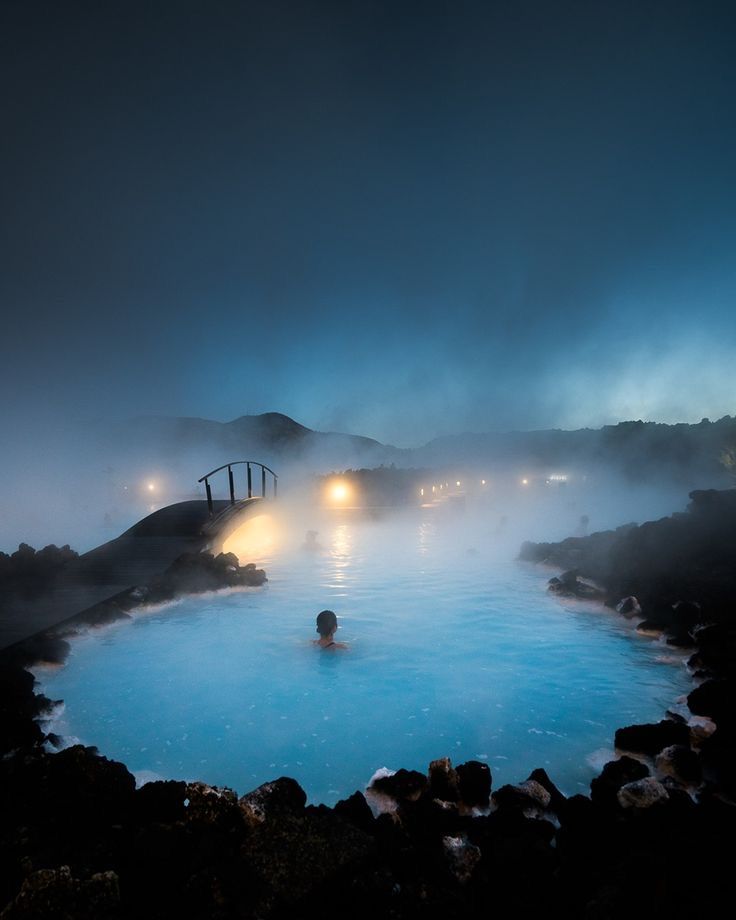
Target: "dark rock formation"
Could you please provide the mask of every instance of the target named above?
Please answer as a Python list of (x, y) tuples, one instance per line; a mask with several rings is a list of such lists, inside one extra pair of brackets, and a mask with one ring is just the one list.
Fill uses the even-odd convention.
[(449, 869), (456, 880), (461, 884), (466, 884), (471, 878), (474, 870), (482, 858), (482, 853), (480, 848), (468, 842), (467, 837), (463, 836), (454, 837), (446, 835), (442, 842)]
[(698, 754), (686, 745), (674, 745), (665, 748), (656, 756), (655, 766), (658, 774), (673, 778), (684, 785), (698, 785), (702, 779), (702, 770)]
[(641, 607), (636, 597), (632, 596), (628, 596), (628, 597), (621, 599), (615, 608), (617, 612), (627, 618), (632, 618), (641, 615)]
[(729, 680), (709, 680), (694, 689), (688, 696), (688, 706), (694, 714), (707, 716), (715, 720), (721, 726), (732, 726), (736, 720), (736, 682)]
[(457, 802), (460, 798), (460, 781), (457, 771), (453, 768), (449, 758), (441, 758), (430, 763), (428, 772), (429, 780), (429, 792), (432, 797), (446, 802)]
[(591, 600), (602, 600), (605, 596), (605, 592), (592, 585), (581, 580), (576, 570), (570, 570), (563, 573), (558, 577), (551, 578), (548, 583), (548, 590), (552, 593), (565, 597), (573, 597)]
[(562, 570), (573, 570), (582, 577), (590, 579), (604, 588), (607, 602), (612, 608), (623, 598), (636, 597), (646, 618), (663, 630), (678, 633), (695, 628), (700, 624), (715, 622), (733, 623), (733, 612), (736, 608), (736, 542), (732, 539), (736, 528), (736, 490), (692, 492), (687, 512), (640, 525), (629, 524), (612, 531), (595, 533), (587, 537), (572, 537), (555, 544), (524, 543), (519, 556), (525, 560), (544, 563)]
[(544, 811), (550, 806), (551, 795), (541, 784), (534, 780), (528, 779), (522, 783), (514, 785), (506, 784), (494, 792), (492, 798), (498, 809), (516, 809), (523, 812), (534, 811)]
[(250, 564), (241, 567), (234, 553), (221, 553), (217, 555), (202, 553), (186, 553), (177, 558), (162, 575), (152, 580), (144, 591), (140, 599), (146, 603), (162, 603), (181, 595), (216, 590), (228, 587), (261, 586), (267, 579), (264, 571)]
[(665, 787), (653, 777), (646, 777), (626, 784), (617, 792), (617, 799), (622, 808), (648, 808), (669, 801), (669, 796)]
[(658, 723), (634, 725), (618, 729), (615, 734), (615, 747), (620, 750), (644, 754), (652, 757), (659, 753), (663, 748), (673, 745), (689, 745), (690, 735), (687, 725), (671, 720), (663, 720)]
[(29, 920), (39, 918), (73, 918), (77, 920), (112, 920), (120, 915), (120, 902), (119, 881), (117, 875), (111, 871), (96, 873), (83, 880), (72, 876), (69, 866), (63, 865), (56, 869), (41, 869), (33, 872), (24, 879), (20, 892), (0, 914), (4, 920)]
[(416, 801), (428, 787), (428, 781), (425, 775), (413, 770), (406, 770), (402, 768), (388, 776), (380, 776), (374, 779), (371, 785), (371, 789), (388, 796), (398, 802)]
[(306, 804), (306, 796), (303, 790), (295, 780), (287, 777), (282, 777), (274, 781), (263, 784), (251, 792), (241, 797), (238, 802), (248, 824), (254, 827), (280, 815), (299, 813), (303, 810)]
[(609, 806), (617, 802), (617, 794), (621, 787), (631, 782), (647, 777), (649, 773), (647, 766), (639, 761), (627, 756), (623, 756), (617, 760), (608, 762), (599, 775), (591, 781), (591, 798), (594, 803), (604, 806)]
[(532, 771), (528, 779), (537, 782), (549, 795), (549, 806), (557, 815), (561, 814), (566, 805), (567, 799), (552, 781), (544, 769), (538, 768)]
[(371, 809), (366, 800), (365, 796), (361, 792), (357, 791), (347, 799), (338, 801), (334, 807), (334, 811), (348, 823), (353, 825), (369, 833), (374, 833), (374, 818)]
[(471, 807), (486, 808), (489, 804), (492, 781), (491, 769), (483, 762), (471, 760), (457, 766), (456, 771), (458, 779), (460, 798), (466, 806)]
[(51, 544), (38, 551), (26, 543), (21, 543), (17, 551), (10, 555), (0, 552), (0, 593), (7, 595), (16, 593), (27, 598), (34, 597), (52, 589), (57, 579), (69, 563), (78, 558), (78, 554), (67, 545), (61, 547)]

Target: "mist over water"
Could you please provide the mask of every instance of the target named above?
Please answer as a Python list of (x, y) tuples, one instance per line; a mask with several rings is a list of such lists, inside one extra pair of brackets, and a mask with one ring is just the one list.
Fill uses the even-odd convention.
[[(50, 543), (66, 543), (81, 553), (115, 537), (154, 510), (179, 501), (206, 497), (198, 478), (221, 464), (241, 458), (264, 462), (278, 473), (280, 493), (296, 501), (313, 499), (315, 474), (383, 465), (426, 470), (416, 487), (460, 476), (476, 485), (487, 479), (488, 513), (506, 514), (515, 539), (558, 539), (576, 532), (580, 516), (587, 514), (591, 530), (659, 517), (684, 508), (692, 488), (727, 486), (730, 480), (717, 461), (723, 445), (732, 442), (729, 426), (691, 426), (675, 445), (621, 438), (621, 444), (611, 441), (611, 432), (562, 432), (452, 437), (404, 451), (362, 438), (313, 432), (282, 416), (248, 417), (226, 424), (198, 419), (149, 419), (92, 421), (29, 420), (12, 428), (3, 452), (4, 486), (0, 522), (0, 551), (13, 552), (22, 540), (38, 548)], [(243, 468), (235, 468), (237, 497), (246, 495)], [(565, 487), (544, 482), (549, 473), (569, 474)], [(226, 474), (213, 482), (216, 497), (227, 497)], [(530, 476), (530, 488), (520, 487), (524, 476)], [(419, 504), (418, 493), (410, 501)]]

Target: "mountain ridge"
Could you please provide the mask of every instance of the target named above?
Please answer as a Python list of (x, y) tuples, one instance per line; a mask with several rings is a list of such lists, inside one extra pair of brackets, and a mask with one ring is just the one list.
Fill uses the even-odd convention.
[(715, 422), (705, 419), (696, 424), (626, 421), (598, 428), (517, 430), (501, 432), (472, 432), (440, 436), (414, 448), (399, 448), (362, 435), (314, 430), (280, 412), (271, 412), (254, 415), (243, 415), (224, 423), (198, 417), (140, 416), (116, 426), (112, 440), (154, 450), (164, 457), (190, 452), (227, 459), (246, 456), (273, 462), (296, 461), (311, 469), (342, 469), (395, 464), (403, 468), (455, 465), (524, 467), (531, 473), (560, 467), (582, 469), (610, 466), (635, 479), (660, 474), (698, 483), (703, 475), (719, 477), (725, 485), (736, 471), (736, 419), (726, 415)]

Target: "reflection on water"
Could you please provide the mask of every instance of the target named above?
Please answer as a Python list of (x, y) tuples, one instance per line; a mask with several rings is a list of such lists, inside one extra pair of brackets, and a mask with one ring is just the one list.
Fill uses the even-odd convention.
[[(344, 522), (335, 524), (331, 535), (329, 556), (330, 566), (328, 573), (329, 581), (327, 585), (330, 589), (344, 588), (347, 582), (352, 558), (352, 542), (351, 525)], [(333, 596), (344, 597), (345, 593), (341, 591)]]
[[(287, 772), (304, 785), (311, 801), (332, 803), (363, 787), (378, 767), (426, 769), (429, 760), (448, 755), (455, 762), (480, 758), (491, 766), (495, 785), (520, 780), (542, 765), (566, 792), (585, 791), (594, 770), (587, 758), (612, 744), (616, 727), (635, 721), (656, 721), (690, 683), (680, 657), (653, 640), (638, 637), (624, 619), (577, 602), (561, 603), (545, 593), (546, 573), (517, 565), (489, 536), (469, 535), (463, 519), (442, 519), (424, 514), (388, 528), (383, 522), (343, 519), (319, 526), (323, 552), (303, 552), (300, 528), (294, 551), (275, 549), (264, 588), (192, 599), (75, 641), (67, 668), (41, 676), (45, 694), (66, 700), (65, 722), (58, 730), (99, 746), (102, 754), (124, 760), (131, 769), (173, 778), (202, 779), (243, 792)], [(324, 652), (313, 646), (316, 613), (326, 608), (335, 610), (348, 651)], [(679, 664), (658, 661), (664, 651)]]
[(417, 529), (418, 541), (418, 551), (420, 555), (426, 555), (429, 551), (430, 545), (435, 533), (435, 528), (434, 521), (430, 518), (425, 518), (420, 521)]

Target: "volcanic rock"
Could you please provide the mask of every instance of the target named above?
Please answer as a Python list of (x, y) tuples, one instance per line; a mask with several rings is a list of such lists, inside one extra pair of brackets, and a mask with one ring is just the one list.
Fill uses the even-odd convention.
[(646, 765), (635, 759), (627, 756), (622, 756), (617, 760), (611, 761), (605, 764), (600, 774), (591, 781), (591, 800), (598, 805), (610, 806), (616, 803), (618, 790), (626, 784), (649, 776), (649, 770)]
[(331, 883), (335, 885), (347, 867), (361, 865), (375, 848), (372, 838), (356, 827), (347, 823), (330, 809), (322, 807), (305, 809), (302, 815), (291, 813), (286, 808), (271, 815), (262, 823), (253, 826), (240, 851), (248, 872), (252, 874), (262, 888), (253, 915), (260, 916), (279, 909), (279, 904), (290, 914), (288, 907), (303, 899), (312, 890)]
[(625, 784), (618, 792), (617, 797), (619, 804), (624, 808), (648, 808), (654, 805), (662, 804), (668, 801), (669, 797), (667, 790), (661, 783), (652, 777), (647, 777)]
[(488, 765), (479, 761), (471, 760), (457, 766), (456, 771), (458, 778), (460, 796), (463, 803), (469, 807), (485, 808), (489, 805), (492, 781), (492, 774)]
[(399, 803), (406, 801), (416, 801), (426, 790), (428, 786), (428, 781), (426, 776), (416, 771), (401, 768), (393, 774), (386, 776), (379, 776), (374, 779), (370, 788), (382, 794), (389, 796)]
[(216, 556), (210, 553), (183, 553), (159, 576), (153, 579), (148, 586), (148, 593), (145, 598), (146, 603), (162, 603), (184, 594), (198, 593), (230, 587), (257, 586), (261, 585), (267, 580), (264, 570), (256, 568), (254, 564), (248, 564), (242, 567), (234, 553), (221, 553)]
[(115, 872), (109, 871), (93, 874), (89, 879), (81, 880), (72, 876), (69, 866), (64, 865), (54, 869), (43, 869), (33, 872), (25, 879), (17, 896), (1, 913), (2, 920), (37, 920), (41, 918), (72, 918), (76, 920), (105, 920), (119, 915), (120, 897), (118, 878)]
[(240, 798), (238, 804), (248, 824), (252, 826), (260, 825), (267, 820), (282, 815), (299, 815), (303, 812), (306, 802), (306, 794), (296, 780), (288, 777), (282, 777), (277, 780), (265, 783)]
[(431, 762), (428, 769), (429, 783), (429, 795), (442, 801), (457, 802), (460, 798), (459, 776), (457, 772), (452, 766), (450, 758), (445, 757)]
[(164, 823), (171, 823), (185, 820), (187, 816), (187, 809), (185, 802), (187, 795), (187, 784), (182, 781), (156, 781), (146, 783), (135, 792), (135, 802), (138, 819), (142, 824), (151, 822)]
[(338, 801), (334, 807), (334, 812), (342, 818), (342, 819), (368, 833), (373, 833), (374, 829), (375, 819), (373, 813), (364, 796), (360, 791), (356, 791), (346, 799)]
[(565, 806), (567, 799), (552, 781), (544, 769), (538, 768), (533, 770), (528, 779), (534, 781), (540, 785), (546, 790), (550, 797), (549, 806), (551, 810), (559, 814)]
[(238, 798), (234, 791), (226, 787), (211, 786), (202, 782), (186, 783), (186, 796), (185, 803), (188, 822), (197, 825), (208, 825), (223, 830), (227, 830), (242, 827), (244, 822), (243, 814), (238, 805)]
[(543, 811), (549, 807), (551, 800), (551, 795), (540, 783), (532, 779), (528, 779), (522, 783), (514, 785), (506, 784), (493, 793), (493, 800), (498, 808), (526, 810), (533, 809)]
[(733, 725), (736, 720), (736, 682), (728, 680), (708, 680), (692, 691), (687, 698), (689, 709), (696, 715), (707, 716), (715, 720), (719, 728), (728, 724)]
[(686, 785), (699, 784), (702, 778), (702, 769), (698, 755), (687, 746), (683, 745), (674, 745), (663, 749), (656, 757), (655, 766), (658, 773), (662, 776), (669, 776)]
[(445, 836), (442, 840), (443, 847), (448, 866), (452, 874), (460, 884), (466, 884), (470, 879), (476, 866), (480, 861), (482, 856), (480, 848), (468, 842), (467, 837), (463, 836)]
[(563, 573), (558, 577), (551, 578), (548, 583), (548, 590), (552, 593), (565, 597), (573, 597), (592, 600), (600, 600), (605, 597), (605, 593), (596, 587), (580, 579), (576, 570), (570, 570)]
[(616, 611), (628, 619), (641, 615), (642, 611), (638, 600), (635, 596), (631, 595), (620, 600), (616, 606)]
[(633, 725), (618, 729), (615, 733), (615, 745), (617, 749), (654, 756), (664, 748), (673, 745), (687, 745), (689, 741), (689, 731), (686, 725), (670, 720), (663, 720), (655, 724), (643, 724)]

